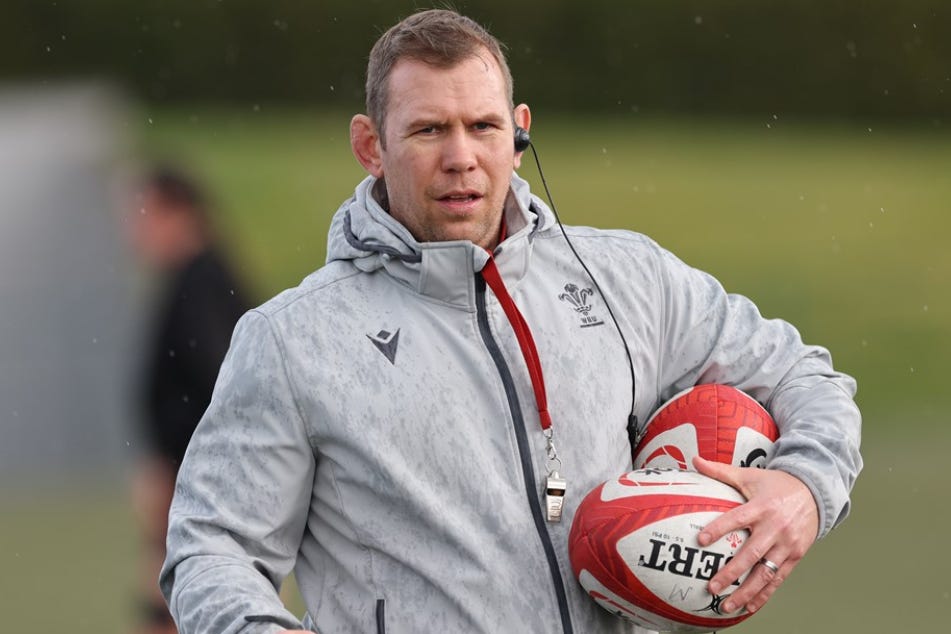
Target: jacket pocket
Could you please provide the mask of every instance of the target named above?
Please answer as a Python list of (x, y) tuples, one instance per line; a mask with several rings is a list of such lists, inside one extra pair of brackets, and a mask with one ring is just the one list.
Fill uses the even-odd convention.
[(376, 604), (376, 614), (377, 634), (385, 634), (385, 599), (379, 599)]

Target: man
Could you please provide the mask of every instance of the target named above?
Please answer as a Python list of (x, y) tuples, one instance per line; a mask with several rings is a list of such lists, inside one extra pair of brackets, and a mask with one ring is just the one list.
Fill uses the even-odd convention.
[(175, 633), (175, 627), (162, 596), (158, 592), (154, 580), (165, 557), (167, 519), (177, 470), (193, 432), (208, 405), (221, 362), (227, 350), (234, 325), (250, 306), (232, 271), (214, 244), (204, 192), (192, 178), (171, 167), (158, 167), (145, 179), (129, 228), (131, 240), (141, 258), (162, 277), (139, 397), (149, 450), (137, 470), (133, 490), (135, 505), (144, 537), (143, 614), (143, 634)]
[[(632, 405), (628, 349), (637, 383), (633, 413), (641, 420), (666, 399), (687, 386), (714, 381), (736, 385), (769, 406), (783, 432), (768, 470), (739, 469), (697, 461), (699, 470), (739, 487), (750, 501), (705, 527), (703, 543), (741, 526), (752, 528), (750, 541), (709, 583), (717, 593), (748, 570), (752, 572), (727, 601), (727, 609), (759, 609), (814, 542), (846, 516), (850, 487), (860, 468), (859, 423), (851, 379), (832, 370), (826, 350), (804, 345), (788, 323), (763, 320), (748, 299), (727, 295), (712, 278), (687, 266), (643, 236), (623, 231), (565, 228), (605, 294), (589, 293), (586, 320), (562, 297), (593, 286), (545, 206), (513, 172), (522, 158), (513, 145), (515, 126), (530, 128), (530, 108), (513, 104), (511, 78), (498, 43), (477, 24), (449, 10), (412, 15), (385, 33), (371, 51), (367, 81), (367, 113), (351, 120), (351, 148), (369, 175), (337, 212), (330, 230), (327, 265), (240, 322), (208, 410), (189, 448), (176, 491), (162, 587), (183, 632), (273, 632), (304, 627), (321, 632), (631, 632), (637, 629), (594, 604), (572, 577), (566, 541), (573, 514), (585, 492), (631, 467), (628, 420)], [(562, 522), (549, 521), (541, 488), (555, 465), (567, 483)], [(293, 568), (308, 610), (303, 624), (281, 607), (276, 589)], [(618, 319), (615, 330), (606, 301)]]

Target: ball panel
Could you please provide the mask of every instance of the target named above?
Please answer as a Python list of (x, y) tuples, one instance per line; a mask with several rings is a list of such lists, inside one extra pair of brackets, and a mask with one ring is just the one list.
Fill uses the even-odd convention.
[(647, 592), (640, 603), (645, 609), (674, 623), (716, 629), (736, 622), (737, 615), (721, 615), (715, 608), (720, 601), (707, 591), (706, 585), (716, 572), (729, 561), (748, 537), (747, 531), (737, 532), (702, 549), (695, 539), (701, 528), (720, 515), (722, 511), (697, 510), (687, 505), (683, 510), (624, 537), (617, 542), (617, 550)]
[[(734, 387), (718, 384), (701, 384), (680, 392), (658, 409), (648, 420), (645, 433), (634, 452), (633, 459), (634, 468), (656, 467), (690, 469), (693, 457), (698, 455), (707, 459), (737, 466), (765, 466), (772, 453), (773, 444), (778, 437), (778, 429), (768, 412), (753, 398)], [(745, 430), (757, 432), (751, 436)]]
[(686, 470), (689, 466), (687, 456), (698, 455), (697, 436), (695, 425), (688, 422), (665, 429), (660, 425), (653, 427), (648, 424), (648, 433), (640, 443), (634, 465), (635, 470), (648, 466), (652, 468), (670, 468)]
[(730, 463), (743, 467), (764, 468), (774, 453), (775, 439), (749, 427), (740, 427), (736, 433), (736, 438)]
[(649, 505), (663, 505), (672, 503), (671, 496), (676, 496), (675, 500), (682, 500), (684, 495), (710, 499), (714, 502), (719, 499), (731, 500), (737, 503), (745, 503), (745, 498), (733, 487), (693, 471), (684, 471), (676, 469), (660, 469), (651, 467), (646, 469), (639, 469), (599, 485), (589, 495), (597, 493), (597, 497), (604, 503), (622, 498), (640, 496), (651, 496), (650, 500), (637, 503), (639, 508)]
[(597, 576), (587, 569), (582, 569), (578, 575), (579, 582), (596, 602), (611, 613), (653, 630), (669, 630), (671, 626), (675, 625), (628, 601), (600, 582)]

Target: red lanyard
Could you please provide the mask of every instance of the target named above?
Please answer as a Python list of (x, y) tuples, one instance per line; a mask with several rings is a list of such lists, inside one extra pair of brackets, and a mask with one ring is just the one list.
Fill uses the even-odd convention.
[(527, 324), (508, 292), (505, 286), (491, 254), (488, 260), (481, 272), (482, 276), (497, 298), (515, 333), (530, 375), (540, 419), (542, 430), (548, 430), (551, 426), (551, 417), (548, 411), (546, 390), (540, 362), (536, 346)]

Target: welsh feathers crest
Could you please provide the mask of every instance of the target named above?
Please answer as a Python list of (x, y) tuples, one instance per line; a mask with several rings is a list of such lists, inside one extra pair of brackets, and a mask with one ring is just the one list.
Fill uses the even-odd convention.
[(586, 303), (586, 299), (594, 294), (590, 288), (581, 289), (576, 285), (572, 283), (567, 283), (564, 288), (566, 292), (559, 295), (560, 300), (568, 302), (574, 306), (574, 310), (587, 316), (591, 309), (591, 305)]
[(597, 317), (590, 314), (593, 308), (592, 303), (586, 301), (594, 295), (592, 288), (581, 288), (573, 283), (567, 283), (564, 287), (564, 292), (559, 295), (560, 300), (566, 302), (572, 306), (574, 311), (580, 314), (581, 318), (581, 327), (587, 327), (601, 325), (604, 323)]

